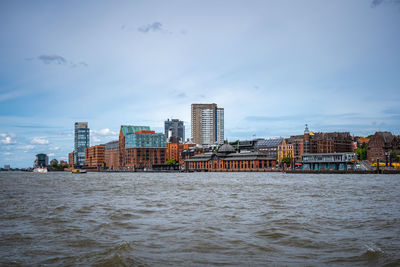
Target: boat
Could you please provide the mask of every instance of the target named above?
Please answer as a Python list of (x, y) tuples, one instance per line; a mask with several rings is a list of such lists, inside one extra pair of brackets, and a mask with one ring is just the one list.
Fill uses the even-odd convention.
[(37, 167), (33, 169), (33, 172), (36, 173), (47, 173), (48, 171), (46, 167), (44, 167), (40, 166), (42, 167)]
[(82, 169), (72, 169), (72, 173), (87, 173), (87, 171)]

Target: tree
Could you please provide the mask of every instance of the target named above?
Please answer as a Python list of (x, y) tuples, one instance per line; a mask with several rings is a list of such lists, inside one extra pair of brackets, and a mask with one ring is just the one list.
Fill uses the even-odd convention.
[(364, 142), (360, 147), (355, 150), (355, 154), (356, 153), (359, 160), (366, 160), (367, 158), (367, 146)]
[(166, 164), (169, 165), (179, 165), (179, 163), (177, 163), (175, 159), (171, 158), (169, 158), (168, 160), (167, 158)]
[(281, 161), (283, 163), (290, 164), (291, 162), (291, 158), (289, 157), (283, 157)]

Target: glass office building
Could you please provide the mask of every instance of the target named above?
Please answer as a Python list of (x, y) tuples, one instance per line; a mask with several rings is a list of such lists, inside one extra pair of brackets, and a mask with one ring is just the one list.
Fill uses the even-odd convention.
[(173, 131), (172, 132), (172, 137), (175, 137), (180, 138), (181, 142), (185, 140), (185, 129), (184, 122), (179, 120), (180, 119), (169, 119), (164, 122), (164, 132), (167, 137), (169, 137), (168, 134), (169, 130)]
[(88, 127), (88, 122), (76, 122), (75, 124), (74, 139), (74, 165), (77, 166), (83, 166), (85, 162), (85, 148), (89, 147), (90, 145), (90, 130)]

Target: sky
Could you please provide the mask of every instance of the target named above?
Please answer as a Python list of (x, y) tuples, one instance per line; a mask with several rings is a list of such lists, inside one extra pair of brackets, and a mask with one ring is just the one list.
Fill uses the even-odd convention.
[(191, 103), (216, 103), (225, 110), (225, 139), (232, 141), (239, 139), (285, 137), (303, 133), (306, 123), (312, 131), (347, 131), (354, 135), (366, 136), (379, 131), (388, 131), (400, 135), (400, 0), (337, 0), (333, 1), (309, 0), (281, 0), (155, 1), (13, 1), (2, 0), (0, 7), (0, 167), (8, 163), (13, 167), (31, 167), (37, 153), (47, 153), (50, 159), (66, 160), (69, 152), (73, 151), (73, 131), (75, 121), (87, 121), (91, 130), (91, 146), (117, 139), (120, 125), (147, 125), (161, 133), (166, 118), (177, 118), (185, 121), (186, 137), (190, 137)]

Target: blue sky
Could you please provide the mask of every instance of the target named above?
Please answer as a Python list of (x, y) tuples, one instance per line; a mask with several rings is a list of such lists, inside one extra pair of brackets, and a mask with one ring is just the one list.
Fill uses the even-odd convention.
[(400, 1), (385, 0), (289, 1), (159, 1), (0, 1), (0, 165), (9, 164), (13, 167), (32, 166), (35, 153), (49, 153), (50, 158), (65, 159), (73, 149), (73, 126), (75, 121), (88, 121), (92, 131), (90, 144), (97, 144), (116, 139), (120, 124), (147, 125), (161, 133), (166, 118), (178, 118), (185, 121), (186, 136), (190, 137), (190, 103), (216, 103), (225, 109), (225, 137), (230, 140), (264, 137), (288, 136), (302, 133), (307, 122), (312, 131), (348, 131), (356, 135), (368, 135), (378, 131), (389, 131), (400, 134)]

